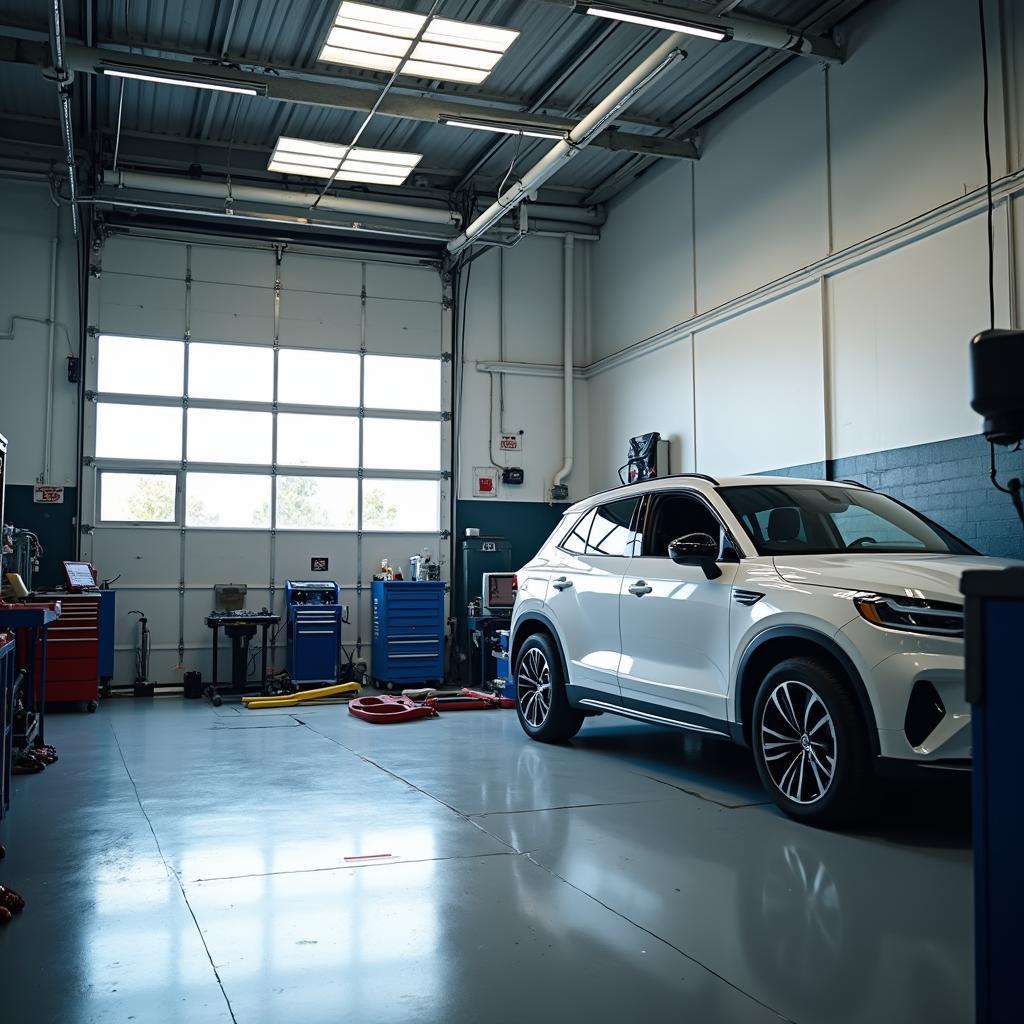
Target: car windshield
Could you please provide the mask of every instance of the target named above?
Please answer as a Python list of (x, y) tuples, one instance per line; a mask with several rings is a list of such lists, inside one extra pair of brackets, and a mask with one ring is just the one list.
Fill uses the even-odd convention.
[(812, 484), (780, 484), (721, 487), (718, 492), (749, 534), (760, 554), (905, 553), (976, 554), (972, 549), (947, 531), (885, 495), (856, 487), (816, 486)]

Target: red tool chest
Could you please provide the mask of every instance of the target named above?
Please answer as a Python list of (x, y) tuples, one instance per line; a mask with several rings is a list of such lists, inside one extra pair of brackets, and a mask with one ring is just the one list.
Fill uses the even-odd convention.
[(95, 594), (60, 593), (61, 617), (51, 624), (46, 642), (46, 702), (76, 701), (87, 702), (92, 710), (99, 697), (99, 661), (100, 597)]

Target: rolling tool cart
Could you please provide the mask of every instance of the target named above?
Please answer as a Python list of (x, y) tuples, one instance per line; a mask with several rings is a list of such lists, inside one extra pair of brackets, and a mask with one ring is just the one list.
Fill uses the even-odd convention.
[[(260, 691), (268, 694), (268, 680), (267, 665), (269, 628), (279, 623), (281, 617), (264, 608), (260, 611), (243, 610), (213, 611), (205, 619), (206, 626), (212, 630), (212, 679), (204, 689), (204, 694), (216, 708), (222, 704), (221, 691), (241, 693), (248, 687), (249, 644), (256, 634), (258, 628), (262, 629)], [(219, 683), (219, 632), (221, 628), (231, 641), (231, 679), (228, 685)]]
[(1002, 1024), (1020, 1020), (1019, 947), (1024, 898), (1020, 882), (1020, 851), (1024, 843), (1024, 817), (1021, 810), (1021, 791), (1024, 780), (1019, 751), (1019, 729), (1024, 710), (1024, 680), (1021, 669), (1020, 637), (1024, 627), (1024, 569), (1015, 567), (998, 570), (976, 570), (964, 572), (960, 588), (965, 597), (965, 662), (966, 698), (971, 706), (972, 748), (972, 796), (975, 902), (976, 1017), (978, 1024)]
[(341, 668), (340, 660), (344, 609), (340, 601), (340, 586), (334, 581), (312, 582), (285, 581), (285, 599), (287, 619), (287, 670), (292, 684), (319, 684), (328, 685), (338, 681)]
[(445, 674), (445, 624), (444, 609), (445, 583), (438, 581), (393, 581), (375, 580), (372, 585), (373, 623), (372, 658), (372, 679), (385, 689), (442, 682)]

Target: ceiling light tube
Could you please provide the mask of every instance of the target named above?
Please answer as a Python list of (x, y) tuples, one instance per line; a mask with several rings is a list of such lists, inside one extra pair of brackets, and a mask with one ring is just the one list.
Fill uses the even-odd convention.
[(576, 4), (576, 9), (581, 10), (588, 15), (659, 29), (675, 33), (684, 33), (717, 41), (722, 41), (728, 38), (727, 30), (709, 27), (698, 23), (634, 11), (629, 9), (583, 2)]
[(147, 68), (108, 64), (104, 62), (99, 66), (102, 73), (109, 76), (146, 81), (158, 84), (165, 84), (254, 96), (267, 94), (267, 85), (243, 83), (226, 79), (198, 76), (184, 72), (180, 74), (166, 70), (152, 71)]
[(563, 139), (566, 134), (566, 130), (529, 125), (520, 126), (515, 124), (468, 117), (440, 115), (438, 119), (439, 123), (451, 126), (485, 131), (516, 136), (521, 135), (528, 137), (558, 140)]

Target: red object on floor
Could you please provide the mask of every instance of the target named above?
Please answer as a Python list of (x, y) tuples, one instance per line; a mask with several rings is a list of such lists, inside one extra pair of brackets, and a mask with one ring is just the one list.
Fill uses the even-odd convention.
[(409, 698), (402, 696), (367, 696), (353, 699), (348, 704), (349, 712), (360, 719), (375, 723), (390, 723), (434, 717), (438, 714), (435, 709), (423, 704), (417, 704)]
[(459, 695), (451, 696), (440, 696), (427, 698), (425, 704), (439, 711), (483, 710), (515, 708), (516, 704), (515, 700), (497, 695), (464, 688)]

